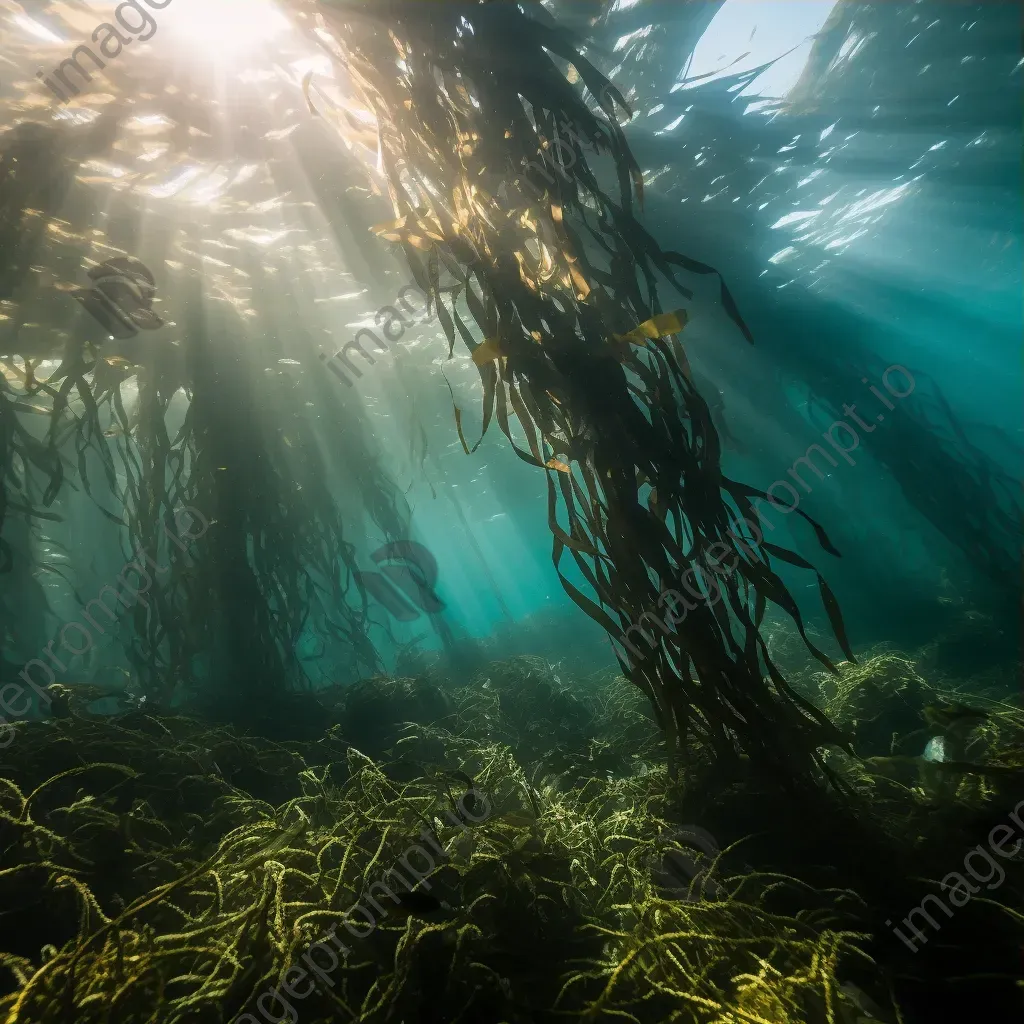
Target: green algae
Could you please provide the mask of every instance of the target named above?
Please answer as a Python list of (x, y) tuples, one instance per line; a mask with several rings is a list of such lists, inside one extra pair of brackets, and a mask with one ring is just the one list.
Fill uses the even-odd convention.
[[(722, 776), (720, 764), (706, 754), (681, 779), (670, 779), (663, 741), (637, 690), (623, 678), (557, 683), (542, 660), (495, 662), (462, 686), (379, 677), (348, 691), (324, 691), (320, 703), (337, 719), (316, 740), (277, 742), (185, 718), (134, 711), (109, 720), (88, 714), (84, 696), (60, 720), (20, 723), (0, 766), (0, 896), (4, 908), (0, 1010), (9, 1024), (232, 1021), (256, 1005), (333, 925), (349, 949), (325, 982), (296, 1005), (302, 1021), (675, 1021), (705, 1024), (899, 1024), (890, 993), (907, 984), (900, 972), (922, 970), (932, 949), (907, 965), (884, 942), (880, 907), (904, 913), (919, 900), (911, 875), (939, 876), (952, 851), (969, 849), (972, 817), (1001, 813), (1009, 791), (966, 773), (956, 791), (897, 784), (876, 760), (842, 757), (858, 801), (852, 806), (822, 787), (813, 849), (802, 850), (791, 830), (807, 825), (757, 780)], [(857, 712), (859, 691), (917, 693), (922, 712), (934, 696), (910, 659), (884, 652), (843, 673), (832, 697), (837, 720)], [(1007, 706), (973, 727), (968, 747), (978, 761), (1010, 763), (1020, 747), (1022, 713)], [(671, 851), (686, 852), (686, 823), (699, 821), (720, 843), (692, 875), (666, 890), (657, 875)], [(531, 698), (549, 739), (574, 710), (587, 709), (563, 743), (576, 749), (576, 760), (523, 733), (518, 686)], [(1020, 932), (1020, 879), (1016, 874), (997, 898), (961, 911)], [(372, 885), (395, 871), (432, 895), (423, 912), (405, 912)], [(452, 780), (472, 781), (488, 812), (467, 823), (452, 814)], [(355, 724), (394, 702), (373, 757), (353, 746)], [(376, 908), (374, 927), (357, 938), (341, 926), (357, 905)], [(425, 870), (409, 851), (440, 850)], [(896, 732), (917, 725), (893, 716)]]

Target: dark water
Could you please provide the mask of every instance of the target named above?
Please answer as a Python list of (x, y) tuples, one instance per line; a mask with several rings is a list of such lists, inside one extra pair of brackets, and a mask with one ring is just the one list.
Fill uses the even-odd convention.
[[(41, 2), (0, 9), (0, 713), (0, 1010), (7, 1022), (552, 1021), (571, 1013), (589, 1020), (884, 1024), (1019, 1016), (1024, 1006), (1024, 721), (1020, 677), (1022, 401), (1021, 66), (1018, 4), (592, 0), (545, 4), (350, 4), (178, 0), (114, 5)], [(649, 285), (635, 248), (588, 281), (545, 277), (540, 293), (562, 295), (533, 325), (520, 298), (516, 328), (553, 354), (567, 338), (554, 310), (594, 310), (613, 358), (517, 369), (517, 387), (483, 420), (504, 338), (484, 332), (457, 276), (504, 258), (482, 245), (472, 261), (451, 237), (537, 231), (516, 255), (523, 269), (605, 251), (629, 229), (539, 192), (512, 212), (525, 167), (503, 157), (487, 169), (507, 210), (443, 193), (455, 163), (393, 159), (450, 130), (463, 88), (479, 123), (458, 142), (467, 167), (491, 124), (475, 96), (498, 96), (510, 120), (553, 57), (559, 85), (582, 94), (589, 61), (615, 84), (634, 113), (618, 116), (643, 189), (635, 218), (657, 250), (682, 253), (686, 294), (663, 291), (647, 311), (682, 317), (629, 342)], [(450, 210), (452, 224), (395, 223), (395, 189)], [(613, 160), (590, 151), (564, 171), (619, 196)], [(765, 493), (750, 506), (719, 498), (722, 477)], [(523, 18), (568, 29), (534, 50)], [(372, 96), (358, 78), (362, 60), (386, 72)], [(609, 380), (630, 383), (632, 418), (621, 411)], [(584, 130), (565, 122), (545, 129), (574, 144)], [(698, 556), (695, 531), (726, 546)]]

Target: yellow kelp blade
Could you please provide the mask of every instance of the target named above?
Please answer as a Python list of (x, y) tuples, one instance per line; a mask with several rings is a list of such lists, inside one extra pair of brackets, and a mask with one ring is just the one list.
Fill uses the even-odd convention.
[(685, 310), (680, 309), (673, 312), (659, 314), (641, 324), (626, 334), (615, 336), (615, 341), (643, 346), (650, 339), (658, 339), (681, 332), (688, 321), (688, 315)]
[(433, 248), (433, 242), (444, 242), (444, 236), (440, 233), (441, 225), (426, 207), (421, 207), (395, 220), (371, 226), (370, 231), (384, 240), (409, 243), (426, 252)]
[(472, 355), (473, 362), (478, 366), (483, 366), (492, 361), (501, 357), (503, 353), (499, 350), (497, 339), (492, 339), (486, 340), (474, 349)]

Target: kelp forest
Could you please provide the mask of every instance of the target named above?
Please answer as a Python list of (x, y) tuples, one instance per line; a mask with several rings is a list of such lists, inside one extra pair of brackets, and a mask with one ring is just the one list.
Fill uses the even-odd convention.
[(702, 1024), (923, 1024), (1019, 1018), (1024, 1008), (1024, 696), (1021, 684), (1021, 74), (1017, 4), (800, 0), (2, 0), (0, 27), (0, 1020), (6, 1024), (542, 1024), (566, 1021)]

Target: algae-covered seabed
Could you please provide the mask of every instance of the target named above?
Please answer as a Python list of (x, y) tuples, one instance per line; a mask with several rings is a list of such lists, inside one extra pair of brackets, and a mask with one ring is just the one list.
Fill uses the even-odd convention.
[[(941, 392), (923, 383), (892, 428), (863, 440), (919, 513), (959, 602), (920, 644), (863, 648), (829, 672), (826, 651), (853, 653), (833, 594), (801, 554), (743, 531), (754, 490), (722, 473), (721, 414), (682, 348), (691, 284), (710, 281), (722, 332), (750, 335), (730, 291), (711, 267), (660, 245), (640, 222), (665, 160), (653, 135), (641, 169), (621, 128), (645, 90), (609, 82), (567, 37), (513, 5), (316, 4), (296, 2), (350, 61), (357, 99), (281, 45), (229, 83), (208, 68), (127, 55), (57, 114), (39, 96), (33, 68), (55, 66), (96, 19), (79, 3), (44, 4), (48, 26), (68, 29), (44, 54), (15, 46), (0, 147), (0, 416), (4, 591), (4, 684), (122, 567), (125, 548), (168, 567), (97, 658), (49, 686), (44, 716), (15, 723), (0, 754), (0, 1005), (8, 1023), (274, 1021), (641, 1021), (903, 1024), (1021, 1012), (1022, 860), (993, 853), (993, 835), (1013, 843), (1024, 787), (1019, 682), (1005, 643), (1017, 565), (1017, 497), (994, 453), (971, 442)], [(400, 643), (369, 602), (356, 553), (410, 538), (415, 514), (385, 457), (388, 409), (409, 412), (408, 465), (448, 501), (458, 474), (431, 435), (470, 455), (469, 413), (482, 400), (481, 428), (493, 420), (547, 489), (530, 509), (551, 525), (555, 567), (574, 603), (614, 635), (651, 610), (684, 569), (726, 545), (741, 568), (721, 584), (726, 601), (701, 605), (619, 675), (529, 657), (464, 660), (442, 616), (431, 622), (448, 657), (401, 656), (389, 675), (371, 637)], [(354, 281), (375, 280), (374, 302), (388, 303), (412, 273), (444, 332), (344, 390), (316, 360), (345, 317), (373, 317)], [(129, 255), (154, 268), (164, 329), (115, 345), (67, 297), (99, 263)], [(665, 179), (695, 198), (721, 181), (754, 197), (762, 135), (732, 136), (712, 90), (689, 142), (716, 152)], [(808, 68), (822, 74), (856, 34), (864, 38), (872, 89), (914, 34), (918, 11), (843, 3)], [(848, 332), (829, 345), (777, 331), (812, 408), (836, 414), (875, 355)], [(996, 127), (1004, 113), (977, 62), (956, 71), (973, 101), (928, 117), (965, 132), (980, 105)], [(806, 625), (820, 660), (808, 666), (792, 566), (822, 595), (833, 636)], [(679, 41), (651, 25), (622, 35), (640, 86), (660, 73), (650, 55)], [(210, 519), (203, 549), (180, 559), (166, 540), (182, 504)], [(811, 80), (780, 123), (827, 138)], [(592, 4), (581, 14), (640, 20), (648, 4)], [(695, 39), (711, 15), (675, 8)], [(498, 471), (475, 489), (519, 497)], [(959, 37), (939, 18), (941, 43), (960, 62)], [(840, 219), (871, 207), (844, 194)], [(875, 97), (842, 117), (874, 119)], [(443, 386), (431, 360), (448, 356)], [(171, 7), (148, 54), (171, 28)], [(116, 693), (118, 714), (96, 713)], [(927, 623), (938, 602), (915, 605)]]
[[(931, 1019), (938, 1005), (1010, 1009), (1024, 931), (1024, 874), (1020, 858), (1000, 861), (1006, 877), (998, 890), (978, 857), (968, 873), (962, 859), (1019, 805), (1024, 714), (996, 698), (974, 698), (986, 711), (965, 721), (957, 693), (927, 680), (909, 658), (883, 650), (829, 679), (809, 671), (800, 681), (873, 755), (862, 761), (838, 754), (829, 763), (851, 788), (795, 805), (741, 770), (727, 772), (698, 747), (674, 782), (666, 774), (664, 747), (642, 695), (621, 676), (557, 681), (545, 660), (523, 657), (489, 664), (471, 680), (453, 681), (427, 666), (415, 678), (383, 678), (317, 694), (326, 729), (316, 741), (274, 741), (140, 709), (111, 719), (88, 713), (89, 690), (55, 696), (57, 719), (20, 724), (2, 759), (3, 1010), (9, 1022), (183, 1022), (290, 1019), (290, 1006), (301, 1021), (482, 1021), (892, 1022)], [(978, 894), (928, 928), (916, 952), (890, 930), (957, 869)], [(955, 771), (898, 752), (918, 749), (925, 736), (944, 736), (970, 765)], [(400, 897), (420, 880), (433, 901), (407, 908)]]

